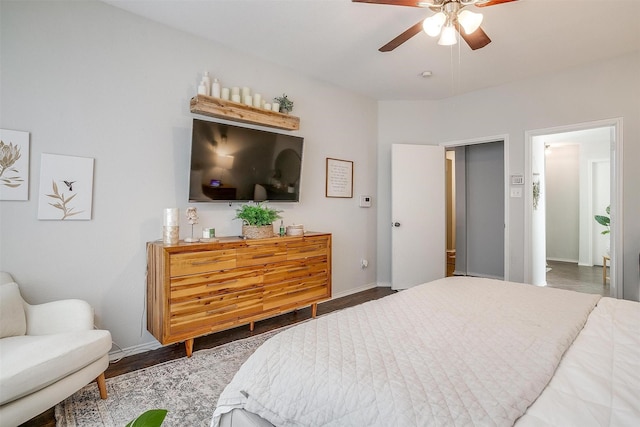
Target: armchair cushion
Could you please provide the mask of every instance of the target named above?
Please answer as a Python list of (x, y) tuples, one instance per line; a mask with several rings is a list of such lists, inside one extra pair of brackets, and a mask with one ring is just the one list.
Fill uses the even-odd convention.
[(23, 301), (18, 286), (15, 282), (11, 282), (0, 285), (0, 338), (24, 335), (26, 332), (26, 319), (23, 305)]
[(103, 330), (90, 330), (56, 334), (47, 336), (17, 336), (5, 338), (0, 341), (0, 405), (7, 403), (46, 387), (88, 365), (104, 356), (111, 348), (112, 343), (109, 331)]

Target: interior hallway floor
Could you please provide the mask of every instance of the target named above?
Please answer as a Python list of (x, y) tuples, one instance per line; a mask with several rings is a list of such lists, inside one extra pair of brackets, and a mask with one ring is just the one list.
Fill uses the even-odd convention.
[[(610, 287), (609, 283), (603, 285), (603, 270), (602, 266), (595, 266), (591, 267), (585, 266), (580, 266), (576, 263), (553, 261), (547, 261), (547, 265), (552, 269), (546, 273), (546, 279), (548, 287), (572, 290), (580, 292), (610, 296)], [(608, 268), (607, 269), (607, 276), (609, 275)]]

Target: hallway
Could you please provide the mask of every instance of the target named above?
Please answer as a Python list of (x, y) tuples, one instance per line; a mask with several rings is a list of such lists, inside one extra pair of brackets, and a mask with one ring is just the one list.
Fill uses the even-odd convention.
[(610, 288), (609, 284), (603, 285), (603, 270), (601, 266), (595, 266), (591, 267), (585, 266), (580, 266), (576, 263), (571, 263), (555, 261), (547, 261), (547, 265), (552, 269), (546, 273), (547, 287), (564, 289), (606, 296), (610, 296)]

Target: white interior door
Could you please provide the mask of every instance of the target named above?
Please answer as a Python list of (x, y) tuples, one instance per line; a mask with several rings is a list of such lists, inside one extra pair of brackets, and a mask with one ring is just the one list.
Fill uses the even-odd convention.
[(445, 159), (444, 146), (393, 144), (392, 149), (392, 225), (392, 289), (404, 289), (433, 280), (445, 277), (446, 268)]

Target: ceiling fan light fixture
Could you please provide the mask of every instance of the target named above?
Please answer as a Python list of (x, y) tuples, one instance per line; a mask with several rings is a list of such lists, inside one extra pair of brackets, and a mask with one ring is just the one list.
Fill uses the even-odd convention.
[(457, 44), (456, 31), (452, 24), (447, 26), (443, 27), (441, 35), (438, 41), (438, 45), (448, 46)]
[(423, 23), (423, 29), (428, 35), (432, 37), (436, 37), (440, 34), (442, 27), (446, 21), (446, 17), (443, 12), (439, 12), (425, 19)]
[(471, 34), (477, 30), (480, 26), (484, 16), (480, 13), (476, 13), (465, 9), (460, 11), (457, 16), (459, 24), (463, 27), (464, 30), (467, 35)]

